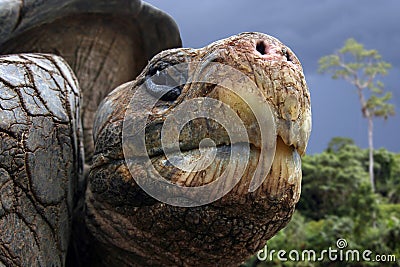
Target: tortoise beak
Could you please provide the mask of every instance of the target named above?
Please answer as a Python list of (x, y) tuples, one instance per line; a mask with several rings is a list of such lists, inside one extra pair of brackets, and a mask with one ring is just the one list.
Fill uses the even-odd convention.
[[(255, 251), (284, 226), (290, 219), (300, 195), (301, 179), (301, 156), (305, 152), (311, 128), (311, 113), (309, 92), (299, 62), (292, 52), (274, 38), (259, 33), (246, 33), (213, 43), (204, 49), (181, 49), (165, 51), (155, 56), (134, 82), (123, 85), (110, 93), (98, 110), (96, 122), (96, 153), (89, 177), (89, 184), (86, 197), (88, 227), (94, 238), (106, 244), (112, 244), (115, 253), (134, 258), (139, 255), (146, 263), (166, 257), (171, 264), (181, 261), (184, 255), (197, 255), (192, 259), (201, 265), (212, 265), (220, 259), (229, 258), (229, 263), (236, 264)], [(178, 94), (171, 97), (157, 99), (153, 93), (169, 91), (161, 84), (165, 79), (154, 79), (154, 84), (145, 83), (148, 73), (157, 73), (157, 66), (164, 66), (169, 65), (197, 62), (201, 64), (187, 68), (189, 80)], [(165, 146), (163, 142), (163, 129), (168, 140), (178, 141)], [(231, 141), (243, 126), (244, 136)], [(207, 110), (211, 116), (200, 115), (199, 110)], [(132, 142), (135, 136), (141, 136), (139, 142)], [(179, 249), (170, 252), (171, 244)], [(150, 104), (150, 108), (142, 108), (141, 104)], [(264, 46), (256, 44), (262, 39)], [(150, 92), (140, 88), (148, 86)], [(192, 245), (193, 240), (197, 240), (196, 247)], [(177, 127), (167, 128), (168, 123)], [(144, 123), (138, 122), (144, 116)], [(209, 241), (199, 237), (207, 236)], [(159, 252), (154, 257), (154, 249)], [(220, 104), (211, 105), (215, 101)]]

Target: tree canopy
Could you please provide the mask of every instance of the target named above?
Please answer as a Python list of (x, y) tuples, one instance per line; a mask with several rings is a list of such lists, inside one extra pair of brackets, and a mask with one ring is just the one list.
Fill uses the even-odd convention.
[(361, 112), (368, 122), (369, 160), (369, 173), (372, 191), (375, 191), (375, 183), (373, 165), (374, 165), (373, 148), (373, 119), (376, 117), (381, 117), (385, 119), (395, 114), (394, 105), (388, 102), (392, 97), (392, 92), (384, 92), (384, 83), (378, 78), (387, 75), (388, 71), (391, 67), (391, 64), (382, 60), (382, 57), (377, 50), (369, 50), (365, 49), (363, 44), (359, 43), (354, 39), (350, 38), (345, 43), (343, 47), (333, 54), (322, 57), (319, 61), (319, 72), (324, 73), (326, 72), (331, 73), (333, 79), (343, 79), (351, 84), (355, 86), (361, 107)]

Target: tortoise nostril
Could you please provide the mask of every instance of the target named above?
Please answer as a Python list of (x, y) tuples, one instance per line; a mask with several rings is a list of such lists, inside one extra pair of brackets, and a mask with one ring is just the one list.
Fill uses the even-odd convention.
[(287, 49), (285, 48), (283, 48), (282, 51), (282, 55), (285, 56), (287, 61), (292, 61), (292, 59)]
[(256, 45), (256, 50), (262, 55), (268, 54), (267, 53), (266, 48), (267, 48), (264, 42), (265, 41), (258, 41)]

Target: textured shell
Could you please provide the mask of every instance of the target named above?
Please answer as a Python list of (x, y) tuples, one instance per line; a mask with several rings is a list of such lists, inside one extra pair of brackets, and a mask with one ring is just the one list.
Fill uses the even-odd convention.
[(63, 57), (71, 67), (78, 79), (82, 97), (82, 106), (85, 154), (86, 161), (90, 163), (93, 146), (91, 129), (94, 113), (101, 100), (114, 88), (119, 85), (135, 78), (154, 55), (163, 50), (170, 48), (181, 47), (181, 42), (178, 27), (170, 16), (148, 4), (138, 0), (115, 0), (111, 1), (75, 0), (19, 1), (0, 0), (0, 54), (38, 53), (50, 53)]
[(21, 55), (0, 56), (0, 250), (0, 266), (64, 266), (71, 229), (71, 219), (77, 196), (78, 184), (81, 180), (83, 160), (82, 156), (80, 112), (79, 102), (80, 94), (76, 78), (64, 60), (57, 56), (41, 54), (19, 54)]
[[(68, 247), (70, 245), (70, 266), (77, 266), (80, 262), (93, 260), (85, 256), (78, 258), (74, 249), (85, 250), (85, 245), (89, 242), (80, 230), (84, 228), (82, 210), (86, 180), (82, 174), (83, 164), (83, 147), (85, 147), (85, 156), (90, 159), (92, 117), (103, 97), (112, 89), (124, 82), (135, 78), (153, 55), (168, 48), (181, 46), (181, 42), (178, 27), (169, 15), (139, 0), (0, 0), (0, 266), (64, 266)], [(95, 41), (81, 45), (78, 38), (84, 38)], [(114, 45), (112, 50), (107, 48), (108, 41)], [(97, 30), (103, 27), (106, 33)], [(97, 52), (89, 57), (91, 51)]]
[(16, 1), (2, 0), (0, 3), (0, 19), (1, 23), (0, 36), (0, 42), (8, 39), (34, 26), (68, 15), (75, 13), (95, 13), (111, 13), (121, 13), (119, 12), (130, 13), (135, 17), (140, 10), (142, 4), (140, 0), (124, 1), (94, 1), (72, 0), (63, 1), (61, 0), (36, 0)]
[(170, 16), (158, 9), (140, 0), (98, 0), (94, 1), (82, 0), (22, 0), (18, 1), (0, 0), (0, 46), (7, 41), (34, 27), (57, 19), (76, 14), (82, 14), (86, 13), (126, 15), (136, 18), (140, 21), (140, 28), (146, 32), (145, 40), (144, 41), (149, 51), (146, 56), (151, 57), (160, 51), (159, 46), (163, 45), (165, 37), (173, 42), (180, 42), (179, 32), (176, 24)]

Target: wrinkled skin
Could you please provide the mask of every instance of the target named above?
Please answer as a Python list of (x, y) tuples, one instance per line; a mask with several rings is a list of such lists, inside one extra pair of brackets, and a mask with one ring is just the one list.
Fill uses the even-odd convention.
[[(133, 82), (120, 86), (105, 99), (98, 110), (94, 126), (95, 150), (86, 197), (87, 212), (86, 222), (94, 241), (97, 264), (107, 266), (149, 266), (157, 265), (202, 266), (237, 265), (264, 245), (266, 241), (287, 224), (290, 219), (300, 195), (301, 171), (299, 155), (304, 154), (311, 128), (310, 98), (299, 61), (291, 51), (276, 39), (260, 33), (245, 33), (212, 44), (202, 49), (180, 49), (165, 51), (153, 58), (139, 77)], [(167, 101), (160, 101), (150, 115), (146, 130), (146, 143), (149, 155), (158, 172), (172, 182), (187, 186), (200, 186), (213, 181), (226, 167), (228, 158), (223, 151), (229, 151), (229, 139), (217, 125), (209, 124), (203, 120), (192, 121), (180, 136), (181, 148), (186, 158), (190, 158), (197, 149), (199, 141), (210, 136), (216, 140), (219, 152), (214, 163), (200, 175), (193, 173), (187, 175), (173, 167), (163, 164), (165, 158), (160, 152), (160, 129), (165, 118), (180, 104), (196, 97), (208, 97), (217, 99), (232, 106), (245, 123), (250, 135), (251, 153), (245, 174), (237, 185), (224, 197), (212, 203), (198, 207), (178, 207), (164, 204), (147, 195), (136, 183), (133, 176), (149, 177), (150, 171), (144, 165), (133, 164), (134, 171), (128, 171), (122, 147), (122, 129), (126, 112), (142, 112), (127, 108), (135, 92), (155, 70), (161, 71), (163, 66), (197, 61), (203, 75), (225, 75), (223, 69), (216, 73), (207, 73), (208, 62), (217, 62), (233, 67), (248, 76), (263, 93), (264, 100), (271, 106), (277, 130), (275, 155), (271, 170), (260, 187), (254, 192), (248, 192), (249, 182), (257, 164), (260, 150), (257, 132), (251, 130), (256, 123), (248, 108), (234, 95), (217, 86), (193, 83), (185, 84), (180, 95)], [(233, 84), (242, 83), (239, 79), (231, 78)], [(193, 70), (188, 70), (188, 76), (193, 74)], [(154, 97), (148, 92), (146, 98)]]
[[(0, 38), (0, 54), (24, 53), (29, 52), (52, 53), (63, 57), (72, 68), (78, 79), (82, 94), (82, 121), (84, 133), (85, 162), (90, 165), (93, 151), (92, 126), (95, 113), (98, 105), (109, 92), (120, 84), (134, 79), (153, 56), (157, 53), (168, 48), (180, 47), (181, 43), (177, 27), (172, 19), (163, 12), (137, 0), (106, 0), (91, 1), (83, 0), (49, 0), (45, 1), (27, 0), (21, 6), (17, 4), (11, 9), (16, 13), (0, 22), (5, 32)], [(0, 1), (0, 20), (3, 15), (1, 11), (9, 9), (7, 3)], [(9, 39), (1, 40), (7, 35)], [(8, 32), (9, 27), (14, 30)], [(8, 12), (4, 12), (7, 17)]]
[(0, 225), (0, 265), (13, 266), (64, 266), (70, 237), (73, 208), (76, 202), (78, 177), (82, 174), (83, 162), (81, 147), (82, 132), (80, 118), (80, 93), (76, 78), (64, 60), (53, 55), (32, 55), (26, 54), (15, 56), (0, 56)]
[[(56, 56), (37, 54), (0, 57), (0, 266), (194, 266), (237, 265), (259, 249), (271, 237), (289, 221), (300, 194), (301, 171), (299, 157), (305, 152), (311, 125), (310, 98), (299, 61), (292, 52), (277, 40), (263, 34), (249, 33), (222, 40), (202, 49), (180, 49), (163, 52), (153, 59), (135, 81), (122, 85), (108, 96), (99, 109), (93, 126), (94, 115), (100, 102), (113, 88), (136, 77), (151, 57), (160, 51), (181, 45), (178, 31), (174, 22), (162, 12), (138, 1), (26, 0), (20, 3), (0, 0), (0, 54), (35, 52), (53, 53), (63, 57), (65, 61)], [(271, 106), (276, 128), (276, 151), (272, 167), (260, 188), (253, 192), (248, 192), (249, 182), (255, 170), (260, 153), (259, 133), (253, 114), (236, 96), (217, 86), (186, 83), (177, 100), (161, 101), (150, 118), (146, 133), (148, 153), (157, 171), (173, 183), (190, 187), (195, 187), (211, 183), (226, 169), (229, 159), (226, 155), (232, 145), (220, 126), (201, 119), (190, 124), (181, 133), (183, 155), (190, 160), (198, 155), (198, 143), (205, 137), (213, 138), (218, 146), (218, 153), (214, 163), (203, 172), (201, 177), (195, 173), (187, 174), (165, 163), (160, 142), (160, 129), (165, 118), (183, 102), (198, 97), (210, 97), (230, 104), (244, 122), (250, 137), (250, 157), (244, 176), (228, 195), (210, 204), (189, 208), (171, 206), (158, 201), (144, 192), (133, 180), (139, 176), (146, 179), (150, 172), (142, 165), (136, 164), (133, 172), (128, 170), (122, 149), (121, 133), (126, 109), (134, 93), (154, 71), (162, 65), (173, 65), (185, 62), (200, 62), (198, 66), (208, 75), (224, 76), (224, 69), (217, 73), (207, 73), (207, 62), (217, 62), (231, 66), (249, 77), (263, 93), (265, 102)], [(87, 191), (83, 171), (83, 161), (87, 171), (91, 165)], [(232, 76), (232, 83), (240, 85), (242, 81)], [(140, 109), (129, 115), (140, 115)], [(153, 97), (148, 93), (144, 99)]]
[[(163, 50), (181, 46), (179, 32), (175, 23), (167, 14), (139, 0), (30, 0), (18, 1), (0, 0), (0, 55), (18, 54), (18, 56), (5, 56), (0, 59), (1, 70), (0, 76), (0, 266), (65, 266), (66, 259), (69, 266), (85, 266), (92, 258), (86, 254), (86, 239), (84, 223), (84, 195), (86, 184), (83, 173), (91, 163), (93, 148), (92, 128), (94, 115), (99, 103), (113, 88), (136, 77), (154, 55)], [(48, 55), (26, 55), (29, 51), (55, 54), (65, 59)], [(60, 112), (67, 115), (58, 116)]]

